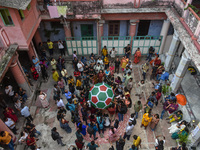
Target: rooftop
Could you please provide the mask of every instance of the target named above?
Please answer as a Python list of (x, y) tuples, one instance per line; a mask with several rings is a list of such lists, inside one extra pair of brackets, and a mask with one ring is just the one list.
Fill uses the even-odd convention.
[(32, 0), (0, 0), (0, 6), (3, 6), (12, 8), (25, 10), (31, 1)]

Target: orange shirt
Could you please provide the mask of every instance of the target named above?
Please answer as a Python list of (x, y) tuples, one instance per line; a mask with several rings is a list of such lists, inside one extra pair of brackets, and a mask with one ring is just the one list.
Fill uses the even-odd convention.
[(0, 142), (5, 143), (7, 146), (9, 144), (11, 140), (11, 135), (10, 137), (9, 132), (5, 131), (3, 132), (5, 132), (5, 136), (1, 137), (3, 136), (0, 136)]

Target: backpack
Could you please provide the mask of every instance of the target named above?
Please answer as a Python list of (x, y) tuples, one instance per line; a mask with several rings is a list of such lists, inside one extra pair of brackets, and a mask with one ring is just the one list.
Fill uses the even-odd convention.
[(125, 106), (124, 105), (121, 109), (121, 113), (124, 114), (128, 113), (127, 112), (127, 107)]
[(89, 134), (93, 134), (94, 132), (94, 131), (93, 127), (89, 126), (88, 125), (87, 131)]
[(164, 150), (164, 147), (158, 139), (158, 146), (155, 147), (156, 150)]
[(67, 110), (71, 110), (69, 108), (68, 102), (65, 106)]
[(135, 126), (137, 122), (135, 118), (134, 119), (132, 122), (133, 125)]

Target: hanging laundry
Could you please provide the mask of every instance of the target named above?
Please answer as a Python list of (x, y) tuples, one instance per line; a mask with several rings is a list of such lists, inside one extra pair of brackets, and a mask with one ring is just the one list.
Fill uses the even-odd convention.
[(57, 6), (48, 6), (49, 14), (50, 14), (50, 18), (59, 18), (60, 16), (58, 13)]
[(59, 18), (62, 14), (66, 19), (66, 15), (68, 7), (66, 6), (57, 6), (57, 11), (58, 9)]

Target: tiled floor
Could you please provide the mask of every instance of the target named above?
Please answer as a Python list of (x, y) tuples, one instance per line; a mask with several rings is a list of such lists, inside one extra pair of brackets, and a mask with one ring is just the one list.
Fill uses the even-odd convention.
[[(53, 95), (52, 90), (55, 83), (50, 75), (49, 81), (46, 83), (42, 83), (41, 90), (47, 91), (51, 90), (51, 95), (49, 99), (50, 103), (50, 108), (48, 109), (38, 108), (36, 111), (36, 116), (34, 120), (37, 129), (42, 132), (42, 136), (39, 138), (38, 145), (42, 147), (42, 150), (55, 150), (59, 148), (61, 150), (66, 150), (70, 145), (74, 145), (76, 128), (74, 124), (71, 121), (69, 124), (72, 129), (72, 133), (68, 134), (60, 128), (59, 123), (56, 117), (57, 109), (56, 105), (53, 99), (52, 100)], [(168, 149), (173, 146), (176, 146), (176, 141), (172, 140), (167, 128), (171, 126), (164, 120), (160, 120), (160, 121), (155, 131), (153, 132), (148, 128), (145, 130), (144, 128), (140, 128), (141, 120), (143, 112), (140, 112), (137, 122), (136, 126), (134, 127), (132, 135), (136, 134), (140, 136), (142, 140), (141, 149), (145, 150), (150, 149), (154, 149), (155, 136), (159, 135), (163, 135), (166, 137), (166, 141), (165, 145), (166, 149)], [(131, 93), (131, 97), (133, 104), (139, 99), (136, 95), (135, 97), (136, 88), (141, 88), (136, 85), (142, 79), (141, 72), (141, 65), (146, 61), (142, 60), (139, 64), (133, 66), (132, 74), (133, 78), (134, 86)], [(51, 135), (51, 127), (57, 127), (59, 133), (64, 137), (62, 141), (68, 145), (66, 147), (62, 147), (52, 140)], [(150, 77), (149, 72), (150, 74), (151, 68), (147, 75), (146, 88), (141, 100), (144, 105), (146, 101), (153, 89), (152, 83), (149, 79)], [(104, 136), (106, 138), (100, 138), (96, 141), (100, 143), (100, 150), (108, 150), (109, 144), (106, 139), (108, 138), (107, 131)], [(129, 115), (134, 112), (133, 107), (129, 109), (129, 113), (126, 116), (124, 122), (120, 124), (119, 135), (123, 135)], [(154, 107), (152, 114), (157, 113), (160, 115), (162, 110), (162, 105), (159, 103), (157, 107)], [(133, 138), (131, 137), (129, 141), (126, 140), (125, 150), (128, 150), (132, 144)], [(73, 74), (72, 64), (66, 63), (67, 70), (71, 74)], [(84, 141), (86, 145), (90, 140), (87, 134)], [(71, 120), (70, 112), (67, 112), (66, 119)], [(65, 103), (67, 102), (64, 96), (62, 96)], [(123, 76), (120, 72), (119, 76)]]

